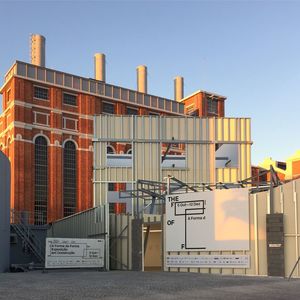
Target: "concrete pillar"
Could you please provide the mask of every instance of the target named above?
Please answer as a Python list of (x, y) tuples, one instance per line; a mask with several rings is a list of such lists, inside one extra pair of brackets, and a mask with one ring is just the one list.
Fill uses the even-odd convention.
[(100, 53), (96, 53), (94, 56), (94, 73), (95, 79), (101, 81), (105, 82), (106, 80), (106, 75), (105, 54)]
[(143, 65), (141, 65), (137, 67), (137, 91), (141, 92), (142, 93), (147, 93), (147, 67)]
[(38, 66), (43, 67), (45, 67), (45, 42), (46, 40), (44, 36), (37, 34), (32, 34), (31, 37), (31, 63)]
[(184, 98), (184, 78), (180, 76), (178, 76), (174, 78), (174, 99), (177, 101), (179, 101)]

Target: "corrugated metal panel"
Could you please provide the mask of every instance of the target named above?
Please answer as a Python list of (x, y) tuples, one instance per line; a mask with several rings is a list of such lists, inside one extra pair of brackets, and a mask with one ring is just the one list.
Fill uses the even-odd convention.
[[(95, 117), (95, 164), (94, 175), (96, 204), (106, 202), (106, 196), (101, 183), (116, 182), (134, 182), (139, 179), (162, 181), (165, 176), (172, 175), (183, 181), (193, 184), (204, 182), (210, 183), (219, 182), (235, 182), (251, 176), (251, 162), (250, 151), (251, 147), (250, 124), (250, 119), (234, 118), (206, 118), (172, 117), (126, 116), (103, 115)], [(108, 141), (132, 143), (133, 162), (132, 167), (108, 167), (106, 161), (106, 147)], [(185, 144), (187, 168), (172, 168), (164, 169), (161, 165), (161, 148), (163, 143), (171, 142), (173, 138), (175, 142)], [(239, 148), (239, 165), (237, 169), (227, 168), (215, 170), (215, 143), (237, 143)]]
[(54, 222), (51, 225), (50, 229), (48, 229), (47, 235), (48, 237), (71, 238), (104, 238), (106, 230), (105, 227), (105, 207), (97, 207), (88, 210)]
[(110, 217), (110, 263), (111, 269), (122, 270), (132, 270), (132, 259), (131, 254), (132, 244), (131, 231), (132, 217), (129, 215), (119, 215), (111, 214)]

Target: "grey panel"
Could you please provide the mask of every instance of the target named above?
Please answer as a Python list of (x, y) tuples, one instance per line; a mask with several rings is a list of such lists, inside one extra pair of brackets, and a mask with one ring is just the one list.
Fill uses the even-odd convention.
[(8, 159), (0, 150), (0, 191), (1, 195), (0, 208), (0, 241), (1, 239), (0, 248), (0, 272), (4, 272), (9, 270), (9, 262), (10, 240), (10, 181), (10, 164)]

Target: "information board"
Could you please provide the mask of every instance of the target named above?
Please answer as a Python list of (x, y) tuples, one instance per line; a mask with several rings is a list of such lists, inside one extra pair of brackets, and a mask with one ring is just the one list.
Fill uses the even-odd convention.
[(195, 192), (166, 196), (166, 251), (211, 251), (234, 250), (249, 250), (249, 202), (248, 189), (243, 188), (237, 189), (219, 190), (200, 192)]
[(57, 238), (46, 238), (45, 268), (100, 268), (104, 267), (104, 239), (79, 239)]
[(167, 255), (166, 258), (166, 267), (185, 267), (196, 268), (200, 267), (205, 268), (250, 268), (250, 256), (248, 255), (189, 255)]

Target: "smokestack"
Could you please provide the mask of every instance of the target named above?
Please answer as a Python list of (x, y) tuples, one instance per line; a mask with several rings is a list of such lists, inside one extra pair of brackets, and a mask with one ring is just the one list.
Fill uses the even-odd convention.
[(95, 79), (98, 80), (105, 82), (106, 78), (105, 79), (106, 74), (105, 65), (105, 54), (100, 53), (96, 53), (94, 56), (94, 67)]
[(184, 78), (180, 76), (178, 76), (174, 78), (174, 99), (177, 101), (179, 101), (184, 98)]
[(31, 37), (31, 63), (38, 66), (43, 67), (45, 67), (45, 42), (46, 40), (44, 36), (37, 34), (32, 34)]
[(143, 93), (147, 93), (147, 67), (143, 65), (141, 65), (137, 67), (137, 89), (138, 91)]

